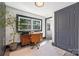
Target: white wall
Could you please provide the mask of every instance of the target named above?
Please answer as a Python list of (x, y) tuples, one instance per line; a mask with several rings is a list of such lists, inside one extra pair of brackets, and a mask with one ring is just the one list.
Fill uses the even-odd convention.
[[(6, 11), (8, 11), (10, 15), (14, 16), (15, 18), (16, 16), (16, 14), (20, 14), (21, 15), (33, 17), (42, 19), (42, 29), (43, 37), (45, 37), (45, 17), (44, 17), (34, 14), (27, 12), (16, 9), (8, 6), (6, 6)], [(10, 27), (9, 25), (7, 28), (6, 26), (6, 45), (10, 44), (9, 43), (9, 40), (13, 39), (12, 38), (10, 35), (11, 32), (13, 31)], [(20, 35), (18, 34), (17, 33), (15, 41), (18, 42), (20, 42)], [(16, 30), (16, 25), (15, 28)], [(7, 18), (7, 15), (6, 16)], [(6, 19), (6, 21), (7, 21), (7, 20)]]
[(55, 21), (54, 16), (54, 11), (52, 14), (52, 23), (51, 21), (52, 28), (51, 26), (52, 30), (52, 41), (55, 42), (55, 36), (54, 38), (55, 34), (55, 29), (54, 31), (55, 27), (55, 24), (54, 19)]

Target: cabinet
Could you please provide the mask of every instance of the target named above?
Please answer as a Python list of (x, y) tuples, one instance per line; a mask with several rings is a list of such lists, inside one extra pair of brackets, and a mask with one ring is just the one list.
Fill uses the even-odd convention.
[(34, 33), (30, 34), (25, 34), (20, 36), (21, 41), (21, 45), (25, 45), (33, 43), (36, 43), (34, 44), (41, 42), (43, 38), (42, 33)]
[(21, 41), (21, 45), (25, 45), (30, 44), (30, 35), (26, 34), (25, 35), (21, 35), (20, 38)]
[(75, 3), (77, 4), (74, 4), (65, 8), (62, 9), (55, 12), (55, 44), (56, 46), (71, 52), (74, 54), (77, 54), (78, 56), (79, 52), (78, 49), (79, 51), (79, 45), (78, 47), (79, 41), (79, 37), (78, 32), (79, 34), (79, 29), (78, 24), (79, 26), (78, 22), (79, 24), (79, 3)]

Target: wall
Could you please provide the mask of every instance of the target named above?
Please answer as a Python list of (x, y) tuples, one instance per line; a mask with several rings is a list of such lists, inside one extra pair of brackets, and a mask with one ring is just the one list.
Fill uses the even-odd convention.
[[(20, 14), (21, 15), (33, 17), (42, 19), (42, 29), (43, 37), (45, 37), (45, 17), (44, 17), (34, 14), (27, 12), (16, 9), (8, 6), (6, 6), (6, 13), (7, 11), (6, 17), (7, 19), (8, 14), (12, 15), (12, 16), (16, 17), (16, 14)], [(11, 26), (7, 26), (6, 29), (6, 45), (7, 45), (11, 42), (9, 41), (13, 38), (10, 36), (10, 34), (13, 30), (9, 27)], [(17, 34), (16, 37), (15, 41), (18, 42), (20, 42), (20, 34)], [(16, 31), (16, 25), (14, 23), (15, 29)], [(6, 21), (7, 21), (7, 20), (6, 19)]]
[(5, 20), (5, 12), (6, 12), (5, 8), (5, 4), (2, 2), (0, 2), (0, 56), (3, 56), (5, 51), (5, 38), (6, 40), (5, 35), (5, 28), (4, 24)]
[(54, 16), (54, 11), (52, 14), (52, 23), (51, 21), (52, 28), (51, 26), (52, 30), (52, 40), (54, 44), (55, 39), (54, 35), (55, 37), (55, 29), (54, 31), (55, 27)]

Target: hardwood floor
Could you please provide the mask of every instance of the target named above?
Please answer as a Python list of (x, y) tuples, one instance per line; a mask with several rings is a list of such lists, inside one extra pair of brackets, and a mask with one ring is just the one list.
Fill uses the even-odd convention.
[(46, 40), (42, 42), (41, 41), (40, 46), (38, 50), (37, 48), (31, 49), (31, 46), (28, 45), (23, 47), (19, 46), (18, 46), (17, 50), (13, 51), (9, 51), (9, 49), (6, 50), (5, 56), (76, 56), (66, 51), (61, 49), (54, 46), (52, 46), (52, 41), (50, 40)]

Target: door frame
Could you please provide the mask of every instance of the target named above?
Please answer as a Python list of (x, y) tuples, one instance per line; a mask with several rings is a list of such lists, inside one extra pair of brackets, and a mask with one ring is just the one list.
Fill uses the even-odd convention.
[(46, 36), (46, 26), (47, 20), (51, 19), (52, 17), (53, 16), (45, 18), (45, 38)]

